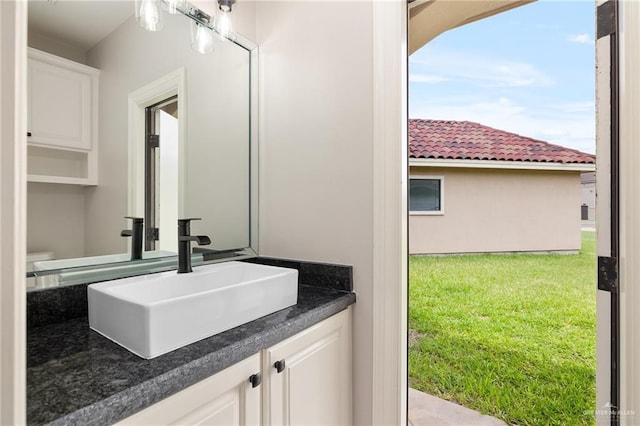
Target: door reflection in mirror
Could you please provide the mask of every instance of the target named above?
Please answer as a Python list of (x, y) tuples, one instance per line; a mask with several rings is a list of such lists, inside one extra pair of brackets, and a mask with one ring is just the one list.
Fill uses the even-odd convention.
[(145, 251), (159, 250), (177, 251), (177, 229), (176, 225), (178, 217), (179, 148), (178, 148), (179, 136), (178, 100), (177, 95), (145, 108), (145, 166)]

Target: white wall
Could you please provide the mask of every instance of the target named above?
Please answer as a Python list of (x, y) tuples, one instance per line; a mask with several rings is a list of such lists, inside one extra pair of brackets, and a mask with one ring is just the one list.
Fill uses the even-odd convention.
[(41, 34), (35, 31), (29, 31), (28, 38), (28, 45), (33, 48), (47, 52), (79, 63), (86, 64), (86, 53), (84, 49), (69, 45), (58, 41), (50, 37)]
[(84, 188), (76, 185), (64, 185), (29, 182), (27, 186), (27, 252), (52, 252), (54, 257), (60, 259), (84, 256), (85, 249), (84, 242), (85, 217), (84, 212)]
[(26, 18), (27, 4), (22, 1), (0, 1), (0, 92), (0, 317), (0, 425), (26, 424), (26, 388), (26, 309), (25, 286), (26, 218), (26, 68)]
[(354, 381), (354, 418), (356, 424), (371, 425), (372, 353), (373, 183), (373, 75), (372, 4), (368, 2), (272, 2), (262, 1), (257, 4), (257, 40), (260, 47), (260, 118), (261, 170), (260, 193), (260, 255), (348, 264), (354, 266), (354, 284), (358, 299), (354, 309), (353, 337)]

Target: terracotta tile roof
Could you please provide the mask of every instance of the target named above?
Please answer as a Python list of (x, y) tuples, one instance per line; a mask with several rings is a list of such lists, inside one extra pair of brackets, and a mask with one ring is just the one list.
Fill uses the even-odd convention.
[(419, 119), (409, 119), (409, 158), (491, 160), (568, 163), (595, 163), (595, 155), (585, 153), (572, 149), (489, 127), (474, 122)]

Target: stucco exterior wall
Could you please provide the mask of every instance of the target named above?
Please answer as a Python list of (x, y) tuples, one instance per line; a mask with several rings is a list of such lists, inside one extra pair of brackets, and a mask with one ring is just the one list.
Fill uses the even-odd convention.
[(581, 197), (579, 172), (510, 170), (453, 168), (411, 167), (411, 175), (444, 176), (444, 215), (409, 215), (409, 245), (411, 254), (495, 252), (560, 251), (578, 251), (581, 245), (580, 212)]

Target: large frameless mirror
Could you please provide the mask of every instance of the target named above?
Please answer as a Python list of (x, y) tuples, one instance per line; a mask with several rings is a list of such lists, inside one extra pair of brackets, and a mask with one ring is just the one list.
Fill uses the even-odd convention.
[[(255, 124), (256, 45), (237, 34), (232, 41), (213, 35), (207, 40), (198, 39), (194, 20), (183, 14), (164, 14), (162, 31), (146, 31), (136, 22), (134, 1), (29, 1), (28, 124), (27, 252), (28, 288), (33, 289), (103, 280), (176, 268), (178, 218), (202, 218), (191, 225), (191, 233), (210, 237), (211, 245), (194, 247), (193, 264), (255, 256), (257, 230), (257, 146)], [(74, 133), (75, 129), (89, 141), (83, 145), (55, 138), (55, 134)], [(142, 235), (142, 259), (131, 260), (135, 251), (133, 239)]]

